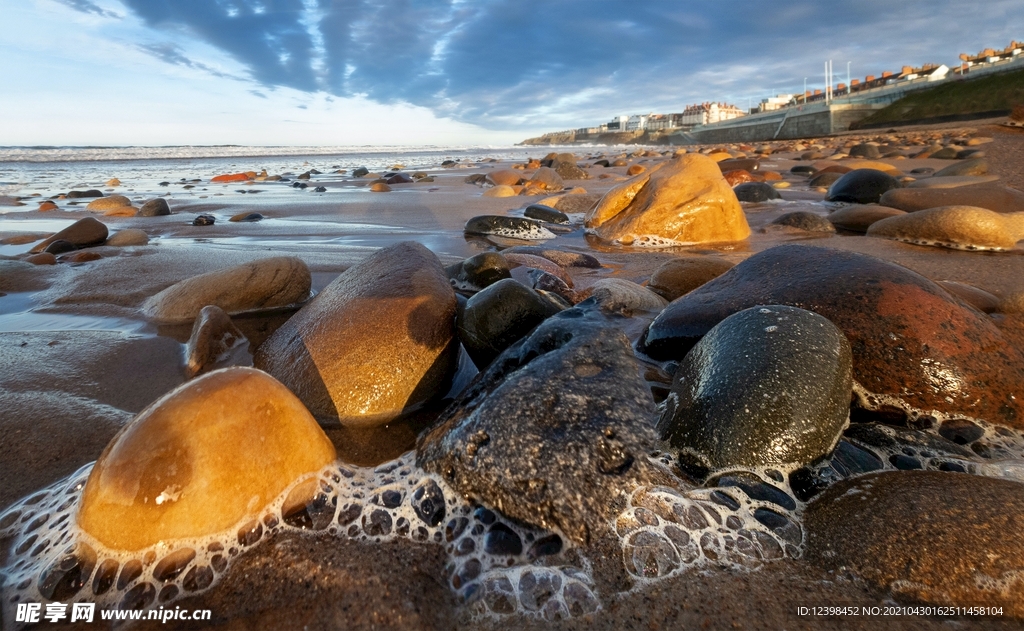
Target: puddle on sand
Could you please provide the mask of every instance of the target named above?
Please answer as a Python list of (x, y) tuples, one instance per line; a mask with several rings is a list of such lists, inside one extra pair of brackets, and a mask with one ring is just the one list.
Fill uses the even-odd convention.
[(54, 331), (111, 331), (131, 333), (140, 333), (152, 332), (152, 327), (147, 322), (132, 319), (104, 316), (58, 313), (34, 310), (36, 303), (33, 299), (35, 294), (30, 292), (0, 295), (0, 333)]

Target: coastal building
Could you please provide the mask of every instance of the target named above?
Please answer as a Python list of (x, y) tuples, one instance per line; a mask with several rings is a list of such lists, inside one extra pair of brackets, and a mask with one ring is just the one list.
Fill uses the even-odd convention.
[(926, 64), (918, 68), (914, 68), (910, 66), (903, 66), (900, 74), (896, 80), (899, 81), (910, 81), (922, 78), (932, 81), (944, 79), (950, 70), (947, 65)]
[(647, 129), (647, 122), (650, 115), (632, 115), (627, 118), (625, 131), (639, 131)]
[(963, 53), (958, 56), (961, 61), (960, 66), (952, 71), (956, 74), (965, 75), (973, 71), (993, 69), (997, 66), (1012, 64), (1016, 66), (1016, 62), (1020, 62), (1024, 53), (1024, 43), (1013, 41), (1002, 50), (986, 49), (974, 55)]
[(734, 119), (746, 115), (744, 111), (734, 105), (719, 103), (706, 102), (701, 104), (691, 105), (684, 109), (681, 118), (681, 122), (682, 126), (702, 125)]
[(786, 94), (779, 94), (774, 97), (769, 97), (765, 99), (762, 99), (757, 108), (758, 112), (774, 111), (790, 105), (794, 100), (795, 97), (800, 95)]
[(614, 118), (609, 122), (607, 124), (607, 131), (625, 131), (629, 117), (627, 116), (619, 116)]

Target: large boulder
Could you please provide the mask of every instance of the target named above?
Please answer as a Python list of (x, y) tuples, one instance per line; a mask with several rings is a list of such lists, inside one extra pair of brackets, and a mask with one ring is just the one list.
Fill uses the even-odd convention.
[(809, 505), (804, 514), (807, 537), (807, 560), (837, 573), (850, 571), (875, 585), (892, 591), (898, 600), (956, 607), (1000, 607), (1003, 617), (1024, 619), (1024, 543), (1017, 533), (1024, 531), (1024, 486), (1020, 482), (935, 471), (900, 471), (875, 473), (837, 483)]
[[(658, 360), (682, 359), (701, 337), (729, 315), (754, 306), (768, 304), (792, 305), (815, 312), (831, 320), (848, 338), (852, 350), (854, 379), (868, 391), (911, 410), (959, 414), (1024, 428), (1024, 402), (1019, 394), (1024, 386), (1024, 354), (1004, 337), (988, 317), (960, 302), (935, 283), (903, 267), (862, 254), (802, 245), (781, 245), (752, 256), (718, 278), (674, 301), (653, 321), (637, 346), (641, 351)], [(870, 397), (860, 403), (867, 406), (881, 405), (881, 399)]]
[(935, 189), (906, 188), (888, 191), (880, 198), (880, 204), (910, 212), (931, 208), (955, 205), (965, 205), (983, 208), (997, 212), (1024, 212), (1024, 192), (1004, 187), (992, 185), (975, 186)]
[(142, 309), (146, 317), (157, 323), (183, 323), (195, 320), (202, 308), (208, 305), (216, 305), (229, 314), (279, 307), (299, 302), (308, 297), (311, 285), (311, 274), (303, 261), (295, 257), (271, 257), (232, 267), (207, 273), (181, 281), (151, 297), (143, 304)]
[(1019, 240), (1024, 237), (1024, 214), (998, 213), (981, 208), (969, 206), (947, 206), (917, 211), (887, 218), (872, 224), (867, 231), (867, 235), (922, 245), (931, 245), (963, 250), (1001, 250), (1012, 249)]
[(347, 426), (371, 426), (384, 424), (406, 411), (414, 409), (444, 392), (457, 361), (458, 340), (455, 336), (456, 297), (443, 267), (433, 253), (415, 242), (403, 242), (381, 249), (344, 272), (265, 341), (254, 355), (254, 365), (271, 373), (294, 392), (318, 418), (338, 419)]
[(700, 469), (711, 470), (740, 466), (806, 464), (832, 451), (847, 423), (852, 389), (850, 346), (844, 335), (827, 318), (799, 308), (773, 305), (746, 309), (730, 316), (710, 330), (686, 356), (676, 372), (666, 406), (657, 427), (660, 437), (684, 452)]
[(313, 475), (336, 458), (334, 447), (302, 404), (288, 389), (263, 372), (248, 368), (232, 368), (216, 371), (181, 386), (145, 409), (111, 441), (94, 466), (84, 490), (76, 521), (85, 532), (110, 548), (134, 551), (175, 539), (200, 537), (240, 527), (247, 520), (259, 517), (260, 511), (303, 476)]
[(105, 224), (91, 217), (85, 217), (40, 242), (31, 249), (29, 253), (37, 253), (45, 251), (48, 246), (57, 241), (66, 241), (79, 248), (102, 244), (107, 239), (108, 230)]
[(686, 154), (654, 167), (648, 171), (611, 189), (586, 216), (585, 226), (604, 239), (632, 243), (646, 239), (667, 240), (672, 244), (738, 241), (749, 237), (750, 229), (738, 200), (714, 161), (699, 154)]
[(599, 314), (574, 308), (548, 320), (528, 337), (510, 348), (473, 382), (433, 428), (419, 437), (416, 460), (420, 466), (443, 477), (460, 493), (528, 524), (560, 530), (579, 543), (606, 529), (632, 489), (649, 482), (650, 467), (645, 458), (655, 439), (651, 422), (655, 403), (640, 376), (627, 338)]

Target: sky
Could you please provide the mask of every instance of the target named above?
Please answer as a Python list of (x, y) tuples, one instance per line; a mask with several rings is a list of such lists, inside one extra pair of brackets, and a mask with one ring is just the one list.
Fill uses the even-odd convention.
[(691, 103), (722, 100), (744, 108), (774, 94), (823, 87), (824, 60), (832, 59), (836, 81), (845, 81), (848, 61), (852, 78), (924, 63), (957, 64), (959, 53), (1004, 46), (1020, 38), (1020, 0), (988, 0), (982, 4), (948, 0), (774, 0), (770, 1), (614, 0), (0, 0), (5, 22), (0, 34), (0, 146), (75, 145), (506, 145), (546, 132), (601, 124), (616, 115), (678, 112)]

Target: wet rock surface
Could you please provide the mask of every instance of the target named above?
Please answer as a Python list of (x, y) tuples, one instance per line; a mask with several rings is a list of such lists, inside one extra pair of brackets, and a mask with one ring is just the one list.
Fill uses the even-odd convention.
[(1024, 549), (1019, 538), (1007, 534), (1020, 532), (1024, 524), (1024, 485), (1013, 481), (983, 478), (956, 473), (921, 471), (904, 471), (872, 474), (837, 484), (812, 503), (806, 511), (808, 561), (833, 570), (847, 569), (877, 585), (890, 590), (899, 601), (964, 607), (981, 606), (1003, 606), (1005, 616), (1024, 619), (1024, 587), (1019, 578), (1024, 568)]
[(682, 257), (665, 263), (654, 272), (648, 284), (649, 289), (670, 301), (674, 300), (724, 273), (733, 267), (732, 263), (718, 257)]
[(1014, 247), (1017, 241), (1024, 237), (1024, 214), (1020, 219), (1015, 215), (996, 212), (973, 206), (947, 206), (922, 210), (887, 218), (872, 224), (867, 231), (867, 235), (923, 245), (929, 245), (966, 250), (1006, 250)]
[[(890, 190), (900, 188), (899, 182), (892, 176), (882, 171), (868, 168), (861, 168), (848, 172), (831, 185), (826, 196), (826, 200), (861, 204), (878, 203), (883, 194)], [(882, 201), (883, 205), (893, 206)]]
[(821, 315), (793, 307), (770, 305), (747, 309), (733, 314), (711, 329), (680, 363), (665, 408), (657, 427), (660, 437), (681, 451), (680, 458), (691, 466), (705, 471), (731, 467), (808, 463), (831, 451), (847, 422), (852, 385), (850, 347), (843, 333)]
[(585, 225), (604, 239), (633, 243), (637, 238), (656, 237), (682, 243), (739, 241), (748, 237), (751, 232), (738, 201), (714, 160), (698, 154), (686, 154), (654, 168), (610, 190), (586, 216)]
[(863, 233), (874, 223), (886, 218), (904, 214), (906, 211), (875, 205), (858, 205), (840, 209), (830, 214), (827, 218), (836, 228)]
[[(852, 347), (854, 379), (869, 392), (895, 399), (908, 408), (966, 415), (1024, 428), (1024, 405), (1017, 394), (1024, 383), (1024, 359), (987, 317), (955, 299), (935, 283), (905, 268), (868, 256), (824, 248), (784, 245), (756, 254), (718, 278), (674, 301), (653, 321), (637, 348), (656, 360), (682, 359), (699, 339), (730, 314), (760, 304), (789, 304), (826, 316), (844, 332)], [(863, 405), (876, 406), (879, 402), (861, 401)]]
[(775, 199), (779, 199), (781, 197), (777, 190), (767, 183), (759, 182), (747, 182), (735, 186), (733, 190), (738, 200), (742, 202), (759, 203)]
[(103, 223), (91, 217), (86, 217), (79, 220), (36, 245), (29, 252), (34, 253), (43, 252), (52, 243), (56, 241), (67, 241), (77, 248), (86, 247), (103, 243), (108, 235), (108, 229)]
[(186, 345), (186, 373), (189, 378), (210, 370), (219, 362), (225, 359), (228, 352), (247, 342), (245, 336), (233, 323), (228, 315), (220, 308), (212, 305), (203, 308), (195, 322), (190, 338)]
[(879, 201), (882, 205), (912, 212), (929, 208), (957, 205), (965, 205), (983, 208), (997, 212), (1024, 212), (1024, 192), (1005, 187), (985, 185), (939, 189), (922, 189), (912, 188), (893, 190), (885, 193)]
[(603, 316), (576, 308), (549, 319), (528, 337), (511, 347), (477, 378), (433, 428), (420, 437), (417, 448), (417, 464), (439, 474), (463, 494), (477, 498), (512, 518), (540, 526), (559, 529), (575, 541), (583, 542), (604, 529), (623, 495), (647, 478), (644, 451), (653, 445), (653, 400), (639, 374), (626, 336), (608, 325)]
[(291, 318), (256, 350), (254, 365), (269, 372), (294, 391), (313, 414), (352, 426), (373, 426), (386, 423), (406, 410), (413, 409), (443, 392), (457, 362), (455, 330), (456, 299), (449, 280), (437, 257), (423, 246), (413, 242), (402, 242), (379, 250), (342, 274)]
[(772, 225), (784, 226), (810, 232), (830, 233), (835, 232), (835, 228), (831, 222), (826, 218), (816, 214), (806, 211), (797, 211), (781, 215), (772, 221)]
[(474, 296), (468, 301), (459, 323), (459, 335), (466, 350), (478, 368), (482, 369), (491, 363), (501, 352), (526, 335), (547, 318), (557, 313), (559, 309), (532, 289), (512, 279), (507, 279), (496, 282)]

